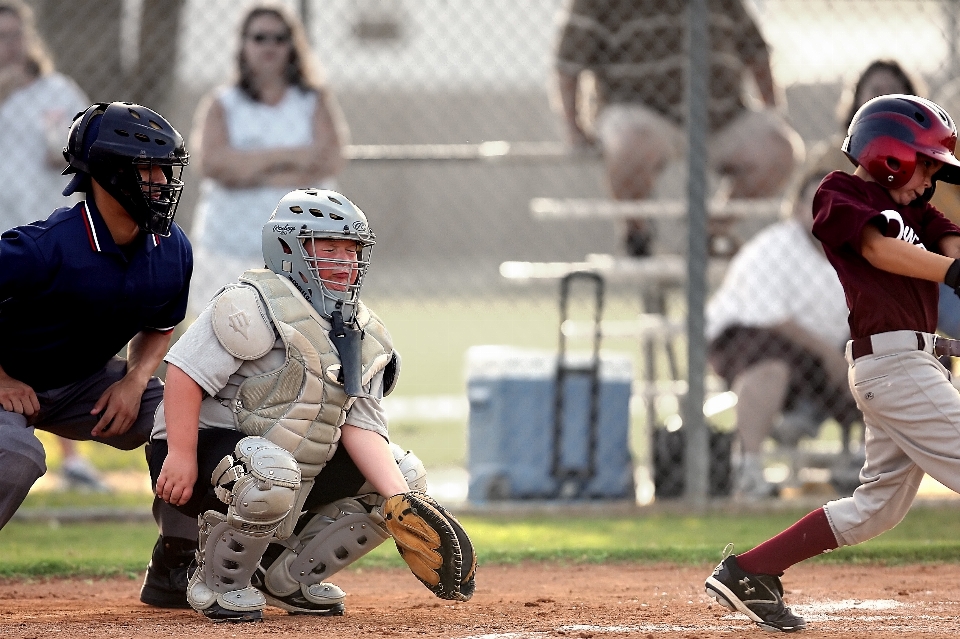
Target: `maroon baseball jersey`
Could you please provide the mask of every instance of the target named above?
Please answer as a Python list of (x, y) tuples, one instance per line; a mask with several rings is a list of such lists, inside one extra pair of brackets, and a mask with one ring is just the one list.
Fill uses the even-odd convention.
[(887, 190), (880, 185), (837, 170), (824, 178), (816, 194), (813, 206), (814, 222), (813, 233), (823, 244), (827, 258), (836, 270), (844, 290), (850, 314), (848, 320), (852, 339), (883, 332), (906, 329), (932, 333), (936, 331), (939, 288), (937, 283), (891, 273), (872, 266), (860, 253), (860, 239), (865, 224), (874, 224), (885, 236), (899, 239), (939, 253), (938, 242), (946, 234), (960, 234), (960, 227), (949, 221), (934, 207), (927, 203), (903, 206), (894, 202)]

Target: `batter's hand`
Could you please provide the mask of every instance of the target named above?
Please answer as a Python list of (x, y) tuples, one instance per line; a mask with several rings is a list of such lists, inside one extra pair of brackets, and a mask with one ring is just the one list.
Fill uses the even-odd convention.
[(90, 415), (101, 415), (91, 434), (94, 437), (100, 436), (109, 437), (121, 435), (128, 431), (138, 417), (142, 396), (145, 388), (129, 377), (125, 377), (110, 386), (99, 399), (91, 411)]
[(21, 414), (30, 418), (39, 412), (39, 402), (35, 392), (30, 386), (5, 374), (0, 371), (0, 406), (7, 411)]
[(170, 451), (165, 459), (157, 481), (156, 492), (157, 496), (173, 506), (183, 505), (191, 498), (198, 474), (196, 458), (188, 456), (178, 455), (174, 451)]

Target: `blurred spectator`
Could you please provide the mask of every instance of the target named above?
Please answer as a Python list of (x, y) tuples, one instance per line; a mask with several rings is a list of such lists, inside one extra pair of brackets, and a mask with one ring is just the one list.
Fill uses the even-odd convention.
[[(179, 39), (182, 28), (182, 10), (186, 0), (141, 0), (134, 2), (119, 0), (27, 0), (36, 14), (39, 31), (50, 46), (57, 67), (64, 73), (75, 79), (95, 102), (108, 102), (118, 100), (131, 101), (165, 114), (177, 109), (180, 101), (173, 93)], [(123, 27), (135, 23), (137, 38), (132, 46), (124, 46)]]
[[(815, 436), (821, 422), (831, 416), (844, 426), (860, 420), (860, 414), (847, 386), (847, 367), (842, 350), (849, 334), (845, 296), (838, 278), (812, 234), (812, 200), (824, 172), (807, 172), (792, 203), (792, 217), (767, 228), (748, 241), (733, 259), (721, 285), (708, 304), (706, 309), (710, 364), (738, 396), (736, 423), (743, 459), (735, 482), (735, 493), (745, 497), (773, 496), (776, 488), (763, 477), (762, 444), (770, 434), (794, 444), (802, 435)], [(798, 420), (783, 420), (774, 431), (777, 416), (788, 411), (803, 418)]]
[(263, 267), (260, 230), (280, 199), (294, 187), (335, 188), (335, 178), (343, 166), (341, 151), (348, 131), (334, 96), (324, 84), (300, 21), (280, 4), (254, 6), (242, 20), (238, 46), (236, 78), (234, 84), (214, 90), (199, 106), (196, 118), (198, 167), (205, 178), (190, 238), (195, 247), (196, 265), (190, 310), (196, 316), (222, 285), (231, 282), (237, 272)]
[(0, 231), (47, 217), (54, 208), (72, 204), (60, 194), (70, 179), (60, 173), (66, 165), (63, 154), (69, 126), (75, 114), (88, 106), (87, 98), (72, 80), (54, 70), (52, 62), (34, 27), (32, 11), (19, 0), (0, 0), (0, 150)]
[[(582, 148), (598, 144), (603, 152), (609, 185), (614, 198), (623, 200), (648, 198), (665, 167), (684, 152), (686, 141), (683, 130), (687, 113), (685, 70), (687, 63), (688, 2), (652, 0), (572, 0), (562, 18), (556, 65), (559, 100), (570, 144)], [(752, 16), (740, 0), (709, 0), (711, 53), (709, 91), (710, 165), (730, 180), (729, 195), (735, 198), (758, 198), (776, 195), (787, 181), (802, 150), (802, 140), (777, 112), (778, 96), (770, 68), (768, 48)], [(626, 252), (634, 256), (646, 255), (651, 251), (652, 231), (647, 222), (631, 220), (626, 229)], [(753, 78), (759, 99), (753, 105), (743, 98), (745, 71)], [(585, 106), (589, 101), (583, 98), (590, 79), (595, 88), (595, 118)], [(710, 246), (715, 253), (728, 251), (720, 246)]]
[[(36, 31), (32, 12), (28, 6), (18, 0), (0, 0), (0, 148), (3, 152), (0, 156), (0, 231), (44, 218), (55, 208), (73, 203), (60, 194), (71, 178), (60, 174), (66, 164), (63, 154), (68, 129), (74, 115), (88, 106), (87, 98), (72, 80), (54, 70), (50, 57)], [(107, 490), (93, 466), (81, 455), (72, 441), (57, 436), (62, 453), (61, 473), (66, 487), (81, 487), (100, 491)]]
[(858, 109), (869, 100), (879, 96), (896, 93), (925, 96), (926, 90), (921, 80), (912, 76), (894, 59), (878, 59), (871, 62), (860, 74), (854, 83), (846, 87), (838, 103), (837, 116), (841, 129), (835, 137), (811, 149), (809, 161), (810, 165), (825, 174), (838, 169), (852, 174), (855, 167), (843, 152), (841, 146), (853, 117)]
[[(960, 300), (946, 285), (941, 285), (939, 302), (938, 331), (952, 338), (960, 338)], [(936, 190), (930, 202), (953, 222), (960, 224), (960, 186), (938, 181)], [(938, 92), (937, 101), (948, 113), (960, 113), (960, 78), (956, 78), (942, 86)]]

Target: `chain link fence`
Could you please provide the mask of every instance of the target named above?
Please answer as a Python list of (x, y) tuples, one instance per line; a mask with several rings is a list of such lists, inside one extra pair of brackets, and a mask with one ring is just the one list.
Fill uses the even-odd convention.
[[(281, 4), (302, 25), (341, 139), (342, 170), (303, 172), (342, 191), (366, 212), (378, 240), (363, 297), (385, 316), (405, 357), (404, 382), (387, 403), (395, 436), (437, 467), (469, 468), (468, 409), (478, 407), (464, 375), (468, 348), (489, 343), (555, 351), (559, 338), (589, 350), (593, 336), (590, 304), (560, 318), (557, 281), (574, 270), (600, 273), (607, 284), (602, 347), (632, 360), (631, 427), (627, 436), (640, 500), (684, 494), (682, 397), (686, 387), (687, 138), (689, 39), (688, 3), (680, 0), (303, 0)], [(706, 289), (707, 421), (712, 425), (709, 494), (762, 496), (820, 481), (850, 491), (859, 461), (858, 415), (842, 379), (842, 347), (847, 336), (842, 291), (804, 226), (813, 185), (829, 170), (852, 168), (837, 150), (855, 103), (883, 92), (916, 92), (960, 113), (959, 1), (947, 0), (709, 0), (709, 69), (706, 102), (707, 160)], [(0, 221), (5, 227), (47, 216), (57, 190), (56, 150), (76, 103), (127, 99), (163, 113), (184, 135), (193, 158), (177, 219), (197, 247), (219, 246), (220, 253), (197, 263), (196, 289), (207, 291), (243, 260), (243, 247), (258, 243), (259, 227), (230, 221), (231, 211), (216, 211), (230, 231), (201, 238), (201, 210), (215, 189), (280, 192), (300, 183), (262, 177), (287, 161), (282, 157), (259, 177), (214, 180), (219, 154), (204, 151), (205, 97), (238, 81), (238, 55), (257, 56), (292, 46), (283, 21), (241, 22), (254, 3), (223, 0), (29, 0), (38, 33), (57, 72), (72, 82), (29, 93), (44, 76), (18, 79), (10, 70), (18, 25), (0, 20)], [(218, 95), (224, 142), (250, 154), (317, 143), (309, 96), (303, 107)], [(512, 473), (526, 472), (504, 461), (495, 496), (511, 496)], [(960, 197), (941, 187), (940, 203), (946, 214), (960, 218)], [(579, 459), (577, 436), (559, 453), (568, 467)], [(267, 219), (270, 209), (250, 207), (244, 219)], [(543, 497), (563, 483), (545, 475)], [(231, 129), (258, 120), (271, 126), (247, 131)], [(508, 433), (525, 425), (492, 422)], [(265, 111), (244, 121), (243, 109)], [(527, 410), (550, 412), (553, 402)]]

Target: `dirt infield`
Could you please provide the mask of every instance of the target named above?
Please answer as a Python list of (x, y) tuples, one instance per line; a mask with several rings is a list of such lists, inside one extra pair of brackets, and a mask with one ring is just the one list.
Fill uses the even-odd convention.
[[(703, 594), (702, 581), (711, 568), (624, 564), (590, 565), (528, 564), (508, 566), (481, 566), (477, 592), (472, 602), (455, 604), (437, 600), (404, 569), (345, 571), (334, 580), (348, 592), (346, 616), (335, 618), (308, 618), (269, 608), (264, 623), (241, 625), (213, 624), (190, 610), (159, 610), (141, 604), (137, 598), (139, 582), (131, 579), (92, 580), (0, 581), (0, 635), (5, 639), (140, 639), (195, 638), (359, 637), (487, 639), (646, 637), (715, 637), (768, 636), (741, 616), (729, 613)], [(960, 586), (955, 565), (883, 567), (801, 565), (791, 570), (786, 583), (788, 603), (809, 620), (806, 636), (857, 638), (956, 636), (960, 629)]]

